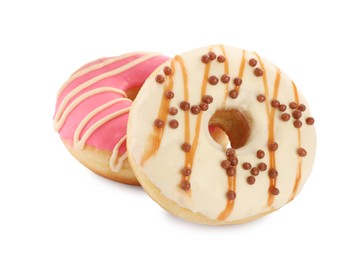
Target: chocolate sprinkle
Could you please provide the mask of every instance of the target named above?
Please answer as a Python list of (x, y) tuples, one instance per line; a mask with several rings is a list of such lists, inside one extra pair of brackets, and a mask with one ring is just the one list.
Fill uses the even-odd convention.
[(279, 105), (279, 110), (282, 112), (286, 111), (287, 107), (286, 105), (282, 104)]
[(226, 156), (228, 157), (235, 156), (235, 150), (232, 148), (227, 148), (226, 151)]
[(247, 177), (247, 183), (251, 185), (253, 185), (255, 182), (255, 177), (254, 176), (251, 176)]
[(182, 175), (186, 176), (190, 176), (191, 174), (191, 169), (188, 167), (184, 167), (181, 172)]
[(250, 172), (252, 175), (257, 176), (259, 175), (259, 171), (258, 167), (253, 167)]
[(259, 77), (262, 76), (263, 76), (263, 70), (259, 68), (256, 68), (254, 71), (255, 76)]
[(213, 102), (213, 97), (210, 95), (206, 95), (202, 97), (202, 101), (207, 104), (209, 104)]
[(223, 74), (221, 77), (221, 81), (224, 83), (228, 83), (230, 80), (230, 76), (226, 75), (228, 74)]
[(275, 142), (273, 142), (268, 145), (269, 150), (274, 151), (276, 151), (278, 148), (278, 144)]
[(296, 103), (295, 102), (291, 102), (290, 101), (289, 106), (291, 109), (296, 109), (298, 107)]
[(279, 190), (275, 187), (271, 187), (270, 189), (270, 193), (274, 195), (278, 195), (279, 194)]
[(170, 90), (166, 90), (168, 91), (165, 91), (164, 96), (168, 99), (172, 99), (174, 97), (174, 93)]
[(250, 62), (248, 62), (251, 67), (255, 67), (257, 64), (257, 60), (253, 58), (252, 58), (248, 61)]
[(229, 96), (233, 99), (236, 99), (237, 98), (239, 94), (237, 90), (232, 90), (229, 92)]
[(231, 162), (227, 160), (223, 160), (221, 163), (221, 167), (224, 169), (228, 169), (231, 165)]
[(199, 106), (195, 105), (194, 104), (191, 108), (191, 110), (192, 114), (196, 115), (200, 113), (201, 110)]
[(267, 165), (264, 163), (262, 162), (258, 164), (258, 169), (261, 171), (266, 171), (267, 169)]
[(292, 114), (293, 118), (298, 119), (302, 116), (302, 114), (299, 110), (295, 110), (295, 112), (294, 110)]
[(274, 99), (271, 101), (271, 106), (274, 108), (278, 108), (280, 106), (280, 102), (278, 100)]
[(300, 111), (304, 112), (306, 110), (306, 106), (304, 104), (300, 104), (298, 108)]
[(213, 52), (209, 52), (208, 55), (210, 59), (211, 60), (217, 59), (216, 58), (216, 54)]
[(226, 170), (227, 175), (230, 176), (235, 176), (236, 174), (236, 168), (232, 166), (230, 167)]
[(266, 153), (262, 150), (257, 150), (256, 154), (257, 158), (261, 159), (264, 158), (265, 154)]
[(160, 74), (156, 75), (155, 80), (155, 81), (160, 84), (164, 83), (165, 79), (165, 77), (163, 75)]
[(170, 67), (169, 66), (165, 66), (163, 69), (164, 74), (167, 75), (171, 75), (172, 73), (172, 71)]
[(201, 57), (201, 61), (206, 64), (209, 63), (210, 59), (209, 55), (204, 55)]
[(281, 116), (282, 121), (286, 121), (285, 122), (290, 120), (290, 115), (287, 113), (283, 113)]
[(184, 111), (188, 111), (190, 109), (190, 105), (189, 102), (185, 101), (182, 101), (180, 104), (180, 108)]
[(228, 191), (226, 195), (228, 200), (235, 200), (236, 198), (236, 193), (233, 191)]
[(164, 122), (160, 119), (155, 119), (154, 122), (154, 126), (158, 128), (160, 128), (164, 127)]
[(183, 143), (181, 147), (184, 152), (189, 152), (191, 149), (191, 144), (187, 142)]
[(257, 97), (257, 101), (261, 102), (261, 103), (265, 101), (266, 99), (264, 95), (263, 94), (259, 94)]
[(168, 110), (169, 114), (172, 115), (176, 115), (178, 113), (178, 109), (175, 107), (170, 107)]
[(252, 167), (251, 164), (249, 162), (246, 162), (242, 164), (242, 168), (246, 170), (252, 169), (250, 168)]
[(297, 150), (297, 154), (301, 157), (305, 157), (307, 155), (307, 151), (303, 148), (298, 148)]
[(278, 171), (274, 169), (270, 169), (268, 172), (269, 177), (272, 178), (276, 178), (278, 175)]
[(190, 189), (191, 185), (189, 182), (190, 181), (182, 181), (180, 185), (180, 186), (183, 190), (188, 191)]
[(236, 166), (238, 163), (238, 158), (235, 156), (233, 156), (228, 159), (230, 162), (232, 166)]
[(294, 124), (294, 127), (299, 128), (303, 127), (302, 126), (302, 122), (301, 121), (297, 119), (298, 120), (295, 120), (293, 124)]
[(309, 125), (313, 125), (315, 121), (313, 117), (307, 117), (306, 120), (306, 124)]
[(179, 122), (177, 120), (173, 119), (169, 122), (169, 126), (174, 129), (178, 128), (179, 124)]
[(234, 78), (234, 81), (233, 81), (236, 86), (240, 86), (242, 83), (242, 79), (237, 77), (238, 78)]
[(217, 58), (218, 62), (222, 63), (225, 62), (225, 57), (223, 55), (219, 55)]
[(214, 85), (218, 84), (219, 80), (216, 76), (213, 75), (208, 78), (208, 82), (212, 85)]
[(209, 107), (208, 104), (204, 103), (201, 103), (199, 106), (202, 111), (207, 111)]

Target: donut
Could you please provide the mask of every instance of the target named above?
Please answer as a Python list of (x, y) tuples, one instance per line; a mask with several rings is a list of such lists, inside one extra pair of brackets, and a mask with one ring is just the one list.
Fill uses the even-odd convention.
[(128, 163), (126, 149), (126, 132), (128, 116), (133, 100), (146, 79), (158, 66), (169, 58), (156, 53), (148, 53), (136, 52), (114, 57), (101, 58), (85, 65), (78, 70), (66, 81), (58, 92), (54, 120), (54, 128), (59, 134), (63, 142), (72, 155), (92, 171), (107, 178), (124, 183), (137, 185), (138, 183)]
[(128, 125), (129, 140), (127, 144), (129, 161), (139, 182), (151, 198), (172, 214), (190, 221), (213, 225), (235, 224), (250, 221), (275, 211), (294, 199), (301, 190), (312, 169), (316, 147), (316, 137), (313, 118), (306, 100), (289, 77), (276, 66), (256, 53), (228, 46), (216, 45), (197, 49), (178, 55), (162, 64), (146, 81), (131, 109)]

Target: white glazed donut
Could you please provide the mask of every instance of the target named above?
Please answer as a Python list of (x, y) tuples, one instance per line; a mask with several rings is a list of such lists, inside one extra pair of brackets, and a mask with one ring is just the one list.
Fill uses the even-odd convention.
[[(178, 56), (166, 62), (149, 77), (133, 104), (128, 125), (128, 138), (127, 147), (129, 160), (137, 178), (148, 194), (165, 209), (178, 216), (191, 221), (212, 225), (242, 223), (270, 213), (288, 203), (300, 192), (312, 169), (316, 146), (316, 138), (313, 119), (306, 101), (290, 78), (273, 64), (255, 53), (232, 47), (218, 45), (193, 50)], [(227, 147), (229, 141), (232, 148)]]

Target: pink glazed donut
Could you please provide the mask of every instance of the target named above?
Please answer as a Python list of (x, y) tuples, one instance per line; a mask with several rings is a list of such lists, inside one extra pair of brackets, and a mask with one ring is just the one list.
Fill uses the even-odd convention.
[(114, 57), (98, 59), (85, 65), (75, 72), (64, 84), (58, 93), (54, 120), (54, 128), (60, 135), (63, 142), (72, 155), (88, 168), (94, 172), (104, 177), (127, 184), (139, 185), (127, 160), (126, 145), (126, 133), (129, 111), (133, 101), (144, 82), (157, 67), (169, 59), (157, 53), (147, 53), (137, 52)]

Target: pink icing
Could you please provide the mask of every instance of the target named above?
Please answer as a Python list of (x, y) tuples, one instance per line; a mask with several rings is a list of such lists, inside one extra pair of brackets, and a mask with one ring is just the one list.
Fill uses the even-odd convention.
[[(65, 109), (78, 97), (94, 89), (98, 89), (101, 87), (113, 87), (125, 91), (137, 87), (141, 87), (150, 74), (160, 65), (169, 59), (165, 56), (157, 55), (138, 64), (122, 72), (95, 82), (88, 87), (80, 91), (66, 103)], [(73, 139), (76, 129), (84, 118), (95, 109), (104, 104), (118, 98), (124, 98), (122, 94), (108, 91), (91, 96), (84, 100), (73, 109), (67, 117), (59, 131), (59, 133), (62, 139), (73, 145)], [(92, 133), (86, 141), (86, 144), (101, 150), (112, 151), (121, 138), (126, 135), (126, 131), (128, 116), (128, 112), (111, 119), (103, 124)], [(59, 95), (56, 105), (56, 113), (65, 97), (71, 93), (75, 88), (96, 77), (126, 65), (135, 60), (149, 54), (150, 53), (136, 53), (129, 57), (118, 60), (94, 70), (88, 72), (77, 78), (70, 81)], [(132, 101), (127, 100), (123, 100), (112, 105), (101, 111), (91, 118), (82, 130), (79, 137), (79, 140), (90, 127), (103, 118), (113, 113), (131, 106)], [(110, 58), (103, 58), (89, 63), (80, 68), (74, 75), (85, 69), (90, 69), (91, 67), (100, 63), (106, 63), (118, 57), (112, 57)], [(126, 150), (126, 141), (119, 147), (119, 153), (124, 154)]]

